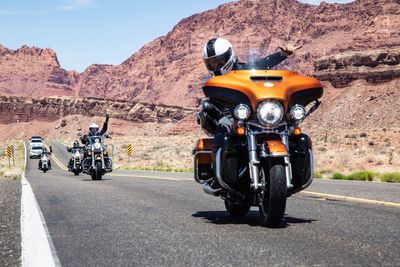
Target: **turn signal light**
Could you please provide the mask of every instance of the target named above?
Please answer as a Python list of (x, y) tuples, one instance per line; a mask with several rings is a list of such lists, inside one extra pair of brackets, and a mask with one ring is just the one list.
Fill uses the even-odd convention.
[(301, 129), (299, 128), (295, 128), (293, 131), (293, 135), (296, 136), (302, 135), (301, 134)]
[(241, 127), (238, 127), (236, 130), (237, 134), (240, 135), (244, 135), (245, 133), (245, 128)]

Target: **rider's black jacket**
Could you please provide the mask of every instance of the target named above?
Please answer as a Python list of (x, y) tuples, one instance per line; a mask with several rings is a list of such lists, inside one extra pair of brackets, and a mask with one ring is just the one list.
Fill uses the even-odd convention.
[(87, 135), (83, 135), (80, 139), (83, 145), (84, 143), (84, 146), (87, 142), (88, 135), (89, 136), (101, 136), (105, 134), (107, 132), (108, 128), (108, 119), (106, 119), (106, 120), (103, 124), (103, 125), (102, 129), (93, 134), (94, 133), (89, 132)]

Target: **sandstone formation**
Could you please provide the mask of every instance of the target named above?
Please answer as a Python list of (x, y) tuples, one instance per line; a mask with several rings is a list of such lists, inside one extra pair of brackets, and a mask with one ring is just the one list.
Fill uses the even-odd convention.
[(103, 116), (108, 112), (113, 118), (133, 122), (149, 122), (166, 123), (179, 121), (189, 114), (193, 114), (193, 110), (178, 107), (150, 104), (129, 101), (116, 101), (88, 98), (26, 98), (11, 96), (0, 96), (0, 123), (5, 124), (20, 122), (26, 122), (34, 120), (43, 121), (55, 121), (69, 115), (80, 115), (88, 117), (99, 116)]
[(263, 55), (276, 50), (279, 45), (289, 43), (305, 45), (303, 49), (294, 57), (280, 67), (294, 69), (311, 75), (314, 70), (313, 64), (315, 60), (349, 51), (367, 51), (400, 46), (400, 3), (396, 0), (359, 0), (346, 4), (328, 4), (323, 2), (319, 6), (304, 4), (295, 0), (243, 0), (222, 5), (215, 9), (186, 18), (179, 23), (165, 36), (159, 38), (148, 44), (120, 65), (116, 66), (102, 65), (93, 65), (84, 72), (79, 82), (79, 92), (80, 96), (97, 95), (187, 106), (194, 106), (202, 96), (200, 79), (207, 75), (201, 57), (201, 49), (208, 39), (215, 36), (222, 36), (232, 41), (239, 56), (245, 60), (250, 57)]
[(350, 85), (352, 81), (360, 79), (365, 80), (370, 83), (377, 84), (390, 81), (397, 78), (400, 78), (400, 47), (395, 49), (371, 50), (364, 52), (354, 52), (354, 51), (338, 54), (334, 56), (325, 57), (318, 60), (314, 63), (315, 69), (314, 76), (321, 80), (331, 82), (332, 85), (337, 88), (342, 88)]
[(76, 83), (79, 76), (77, 72), (71, 71), (67, 71), (61, 68), (55, 52), (50, 49), (44, 49), (33, 47), (23, 46), (19, 49), (15, 50), (8, 49), (0, 45), (0, 94), (5, 95), (43, 96), (58, 95), (65, 95), (70, 96), (75, 94)]

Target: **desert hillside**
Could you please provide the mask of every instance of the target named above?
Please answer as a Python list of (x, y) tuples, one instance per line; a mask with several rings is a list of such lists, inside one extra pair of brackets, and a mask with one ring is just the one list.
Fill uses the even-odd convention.
[[(200, 79), (207, 75), (201, 59), (201, 47), (212, 36), (222, 36), (232, 41), (239, 56), (242, 60), (255, 55), (265, 55), (276, 50), (278, 46), (288, 43), (304, 45), (303, 49), (279, 67), (315, 76), (324, 81), (325, 91), (322, 107), (308, 124), (325, 128), (339, 127), (344, 128), (399, 127), (400, 108), (397, 104), (400, 98), (399, 86), (400, 80), (400, 2), (396, 0), (359, 0), (346, 4), (328, 4), (324, 2), (317, 6), (302, 3), (295, 0), (243, 0), (222, 5), (215, 9), (188, 17), (179, 22), (167, 35), (158, 38), (145, 46), (118, 66), (94, 64), (81, 73), (62, 69), (53, 50), (24, 46), (14, 51), (0, 45), (0, 94), (10, 96), (1, 103), (3, 113), (11, 109), (12, 103), (16, 104), (9, 118), (1, 119), (3, 123), (18, 121), (19, 113), (24, 114), (32, 107), (30, 119), (54, 120), (69, 114), (77, 114), (74, 106), (75, 100), (51, 100), (45, 110), (37, 105), (23, 110), (18, 105), (25, 100), (12, 99), (11, 94), (29, 98), (25, 101), (46, 104), (39, 97), (60, 96), (117, 100), (135, 103), (152, 103), (143, 105), (157, 111), (156, 105), (173, 105), (195, 109), (202, 96)], [(90, 116), (104, 114), (104, 108), (94, 109), (88, 113), (86, 107), (80, 114)], [(128, 105), (122, 113), (138, 110)], [(133, 121), (143, 121), (138, 114)], [(184, 127), (188, 128), (189, 122), (187, 118)], [(389, 116), (388, 107), (393, 111)], [(149, 121), (158, 121), (154, 117)], [(117, 110), (117, 105), (110, 108)]]

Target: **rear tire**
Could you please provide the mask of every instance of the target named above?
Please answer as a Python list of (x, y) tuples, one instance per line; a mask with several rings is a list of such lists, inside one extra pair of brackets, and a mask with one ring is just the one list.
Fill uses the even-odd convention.
[[(269, 170), (267, 166), (264, 167), (264, 176), (266, 187), (264, 191), (260, 193), (260, 203), (259, 207), (261, 222), (264, 226), (271, 227), (278, 227), (281, 223), (285, 212), (287, 195), (287, 185), (285, 167), (282, 162), (271, 162)], [(265, 174), (269, 172), (269, 178)]]
[(43, 169), (43, 172), (46, 173), (47, 171), (47, 169)]
[(233, 217), (242, 217), (246, 215), (249, 211), (250, 209), (250, 205), (241, 205), (234, 203), (231, 201), (227, 199), (225, 199), (225, 206), (228, 213)]
[(74, 170), (74, 175), (77, 176), (78, 176), (80, 172), (78, 170)]

